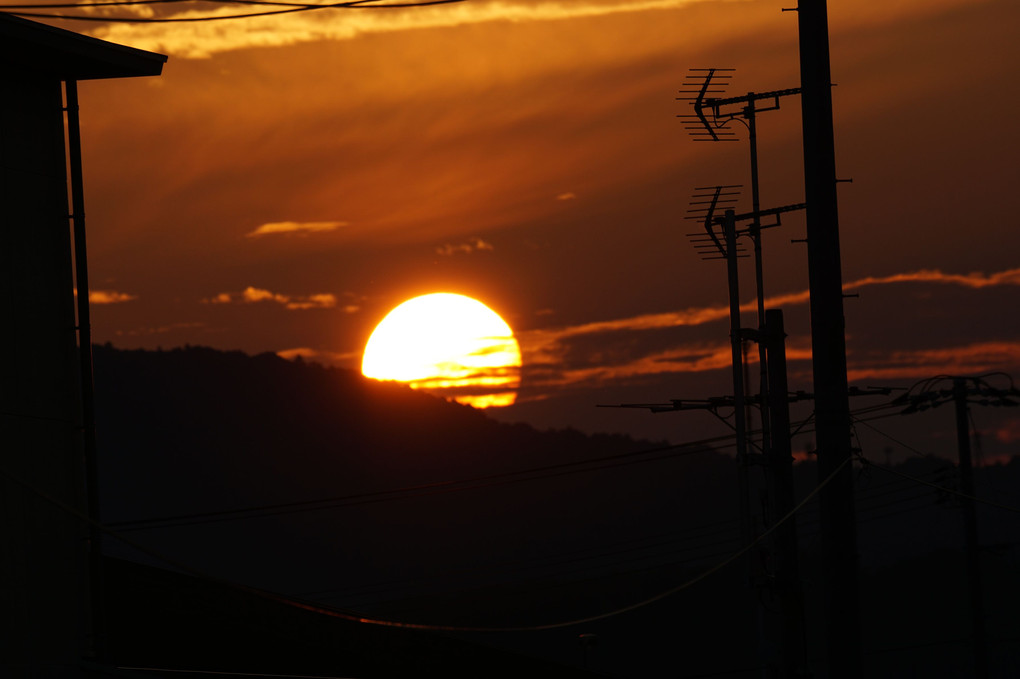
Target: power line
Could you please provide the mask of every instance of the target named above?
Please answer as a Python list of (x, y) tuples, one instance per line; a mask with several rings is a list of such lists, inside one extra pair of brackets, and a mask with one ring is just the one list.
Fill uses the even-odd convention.
[[(537, 631), (560, 628), (598, 621), (642, 608), (677, 593), (698, 583), (722, 569), (743, 556), (787, 521), (793, 517), (849, 463), (852, 458), (847, 458), (837, 467), (790, 511), (753, 540), (712, 567), (681, 584), (635, 603), (601, 614), (555, 623), (540, 625), (513, 627), (472, 627), (428, 625), (362, 618), (359, 622), (384, 626), (454, 632), (504, 632)], [(347, 617), (347, 614), (341, 614), (309, 604), (293, 601), (291, 605), (339, 617)]]
[[(703, 563), (729, 555), (740, 543), (739, 537), (735, 535), (722, 540), (682, 548), (671, 552), (628, 557), (609, 562), (589, 563), (592, 559), (603, 559), (606, 555), (575, 559), (550, 565), (537, 565), (532, 568), (549, 568), (561, 570), (527, 575), (527, 580), (506, 578), (513, 575), (521, 576), (523, 571), (512, 571), (501, 579), (467, 587), (458, 587), (442, 590), (442, 595), (508, 585), (526, 587), (528, 582), (533, 583), (529, 591), (558, 590), (570, 587), (575, 589), (583, 584), (615, 576), (628, 576)], [(692, 556), (680, 557), (687, 552), (700, 551), (722, 546), (726, 548)], [(385, 590), (375, 595), (390, 598), (381, 600), (392, 601), (397, 595)], [(420, 587), (422, 583), (411, 581), (402, 589)], [(338, 595), (317, 598), (336, 599), (343, 595)], [(562, 567), (570, 566), (570, 562), (579, 564), (562, 571)], [(380, 599), (373, 599), (377, 604)]]
[(1020, 508), (986, 500), (943, 486), (930, 482), (896, 470), (879, 465), (860, 455), (857, 459), (864, 464), (912, 481), (916, 483), (934, 488), (942, 492), (983, 504), (1016, 513), (1020, 513)]
[[(0, 4), (0, 10), (21, 9), (60, 9), (71, 8), (73, 9), (84, 8), (122, 6), (129, 6), (184, 3), (187, 2), (193, 2), (196, 0), (112, 0), (107, 2), (69, 3), (57, 3), (39, 4), (35, 3), (27, 4)], [(227, 3), (230, 0), (222, 0)], [(210, 2), (215, 0), (206, 0)]]
[[(588, 570), (609, 567), (623, 563), (593, 562), (620, 555), (646, 552), (678, 543), (686, 543), (682, 548), (635, 556), (630, 563), (643, 560), (670, 558), (678, 553), (715, 546), (720, 542), (691, 544), (690, 540), (702, 540), (717, 537), (720, 532), (732, 533), (737, 520), (731, 519), (662, 534), (657, 534), (616, 542), (612, 545), (583, 547), (548, 555), (537, 556), (509, 561), (505, 560), (491, 561), (424, 576), (355, 585), (342, 588), (324, 589), (299, 593), (295, 595), (302, 598), (324, 598), (355, 597), (372, 594), (369, 590), (376, 590), (378, 594), (384, 595), (395, 590), (419, 587), (430, 581), (455, 578), (467, 574), (489, 578), (494, 576), (514, 574), (543, 569), (553, 569), (573, 563), (589, 563)], [(554, 577), (555, 573), (539, 573), (537, 577)]]
[[(936, 484), (922, 479), (875, 463), (859, 454), (858, 459), (864, 464), (912, 481), (916, 483), (922, 484), (952, 495), (1009, 511), (1020, 513), (1020, 508), (1015, 507), (982, 499), (970, 494)], [(871, 429), (902, 446), (923, 457), (930, 457), (920, 451), (902, 442), (871, 425), (867, 425), (866, 421), (853, 418), (855, 422), (863, 423)], [(938, 378), (932, 378), (925, 383), (931, 382)]]
[(196, 674), (235, 677), (252, 677), (262, 679), (349, 679), (344, 677), (313, 675), (275, 674), (266, 673), (236, 672), (213, 670), (178, 669), (145, 667), (116, 667), (117, 670), (179, 674)]
[[(450, 480), (386, 490), (283, 503), (264, 504), (226, 510), (192, 513), (114, 522), (109, 522), (109, 526), (126, 532), (148, 529), (165, 528), (248, 519), (324, 510), (467, 491), (583, 473), (707, 452), (716, 452), (734, 445), (735, 434), (726, 434), (684, 443), (601, 457), (456, 480)], [(855, 414), (870, 414), (898, 406), (888, 403), (859, 409)], [(856, 421), (865, 422), (891, 416), (889, 413)], [(810, 416), (800, 424), (801, 428), (814, 418)], [(800, 433), (810, 433), (813, 429), (807, 429)], [(654, 453), (669, 453), (653, 457)], [(753, 431), (748, 435), (761, 434)]]
[[(236, 509), (175, 515), (109, 523), (111, 527), (128, 532), (148, 528), (160, 528), (270, 516), (366, 504), (471, 490), (593, 471), (714, 451), (709, 445), (732, 441), (734, 435), (723, 435), (679, 444), (605, 456), (591, 459), (560, 463), (515, 471), (408, 486), (400, 488), (293, 502), (258, 505)], [(649, 458), (656, 453), (670, 453)]]
[[(224, 2), (220, 4), (238, 4), (276, 6), (286, 6), (280, 9), (229, 15), (211, 15), (196, 17), (151, 17), (101, 16), (81, 14), (73, 15), (23, 11), (13, 11), (8, 13), (23, 17), (113, 23), (155, 24), (164, 23), (193, 23), (273, 16), (329, 9), (389, 9), (410, 8), (458, 3), (464, 0), (420, 0), (416, 2), (401, 2), (378, 4), (381, 0), (353, 0), (324, 4), (305, 4), (282, 2), (267, 2), (259, 0), (247, 0), (243, 2)], [(97, 6), (147, 4), (174, 4), (190, 0), (141, 0), (137, 2), (81, 4), (67, 5), (68, 8), (75, 7), (87, 8)], [(0, 6), (0, 10), (14, 9), (25, 6), (10, 5)]]
[(855, 422), (862, 424), (870, 429), (909, 451), (921, 457), (928, 457), (928, 455), (885, 432), (871, 425), (865, 420), (855, 420)]
[(847, 458), (784, 516), (753, 540), (710, 568), (681, 584), (632, 604), (603, 613), (565, 621), (537, 625), (496, 627), (437, 625), (366, 617), (310, 603), (210, 576), (145, 546), (102, 524), (74, 508), (44, 492), (0, 466), (0, 475), (16, 483), (70, 515), (98, 529), (116, 539), (168, 565), (211, 582), (298, 609), (362, 624), (409, 629), (455, 632), (520, 632), (556, 629), (602, 620), (645, 607), (695, 585), (739, 559), (787, 521), (791, 519), (850, 462), (852, 458)]

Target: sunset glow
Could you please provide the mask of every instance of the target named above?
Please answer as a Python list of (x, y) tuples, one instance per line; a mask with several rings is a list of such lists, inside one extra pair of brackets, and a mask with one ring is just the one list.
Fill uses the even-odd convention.
[(362, 373), (370, 378), (404, 382), (417, 389), (425, 389), (471, 406), (481, 408), (513, 405), (520, 380), (521, 355), (518, 344), (508, 324), (497, 314), (477, 300), (451, 293), (433, 293), (408, 300), (391, 311), (374, 330), (367, 343), (362, 362)]
[[(694, 424), (594, 408), (595, 404), (726, 393), (731, 384), (725, 266), (700, 260), (678, 225), (695, 186), (747, 182), (747, 131), (739, 128), (733, 144), (695, 144), (679, 119), (690, 103), (676, 100), (689, 68), (735, 67), (727, 97), (799, 85), (797, 15), (765, 0), (472, 0), (428, 7), (305, 11), (224, 22), (65, 22), (76, 31), (170, 56), (161, 78), (87, 83), (81, 87), (84, 164), (88, 175), (89, 243), (96, 340), (132, 348), (202, 345), (285, 356), (359, 372), (369, 334), (398, 303), (421, 292), (464, 291), (513, 310), (513, 333), (522, 359), (509, 368), (456, 362), (453, 377), (435, 369), (407, 379), (417, 387), (481, 406), (480, 396), (514, 404), (488, 414), (543, 427), (622, 432), (652, 440), (691, 437)], [(840, 185), (840, 235), (850, 378), (901, 384), (927, 374), (985, 369), (1018, 372), (1016, 351), (985, 351), (1018, 344), (1020, 324), (1012, 315), (1020, 282), (1008, 189), (1017, 150), (996, 125), (975, 125), (953, 137), (961, 111), (947, 96), (946, 83), (965, 83), (989, 120), (1009, 120), (1018, 98), (1006, 84), (1020, 66), (1020, 51), (1001, 49), (1013, 41), (1020, 4), (1006, 0), (902, 0), (861, 11), (851, 3), (829, 3), (839, 175), (856, 181)], [(793, 211), (765, 235), (762, 253), (765, 307), (785, 311), (792, 388), (810, 390), (810, 322), (804, 215)], [(804, 201), (801, 102), (792, 97), (759, 119), (761, 206), (770, 208)], [(109, 15), (166, 18), (249, 13), (253, 9), (188, 2), (91, 10)], [(753, 261), (740, 262), (742, 324), (757, 326)], [(737, 197), (738, 212), (751, 209), (749, 189)], [(946, 45), (969, 46), (954, 57)]]

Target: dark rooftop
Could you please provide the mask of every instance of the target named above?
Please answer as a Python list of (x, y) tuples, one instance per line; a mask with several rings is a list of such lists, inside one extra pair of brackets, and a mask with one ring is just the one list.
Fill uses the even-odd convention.
[(160, 75), (167, 56), (108, 42), (55, 27), (31, 21), (0, 12), (0, 66), (3, 70), (48, 76), (61, 80), (81, 80)]

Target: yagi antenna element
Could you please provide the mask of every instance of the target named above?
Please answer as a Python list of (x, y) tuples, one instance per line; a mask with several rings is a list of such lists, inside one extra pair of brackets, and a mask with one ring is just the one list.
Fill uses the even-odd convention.
[[(699, 187), (695, 189), (685, 219), (701, 221), (705, 231), (687, 234), (695, 249), (703, 259), (723, 259), (727, 257), (728, 251), (723, 241), (718, 214), (726, 210), (732, 210), (740, 193), (741, 185), (721, 185), (712, 187)], [(735, 255), (740, 256), (744, 250), (735, 247)]]
[(679, 91), (682, 96), (676, 98), (681, 101), (691, 101), (694, 114), (680, 114), (676, 116), (682, 119), (685, 128), (696, 141), (736, 141), (734, 132), (725, 128), (723, 124), (716, 121), (716, 114), (712, 114), (710, 119), (705, 110), (712, 112), (711, 102), (718, 97), (712, 96), (724, 93), (735, 69), (729, 68), (709, 68), (707, 69), (690, 69)]

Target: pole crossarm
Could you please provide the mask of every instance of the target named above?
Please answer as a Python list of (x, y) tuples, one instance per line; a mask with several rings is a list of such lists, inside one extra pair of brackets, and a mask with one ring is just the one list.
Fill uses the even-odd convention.
[[(679, 115), (678, 117), (687, 119), (686, 128), (698, 141), (735, 141), (733, 132), (724, 128), (730, 120), (741, 118), (747, 120), (750, 127), (754, 125), (753, 120), (758, 113), (780, 109), (780, 98), (801, 94), (801, 88), (789, 88), (764, 92), (749, 92), (743, 95), (728, 97), (709, 96), (724, 92), (732, 77), (733, 68), (707, 68), (703, 69), (691, 69), (679, 93), (686, 95), (677, 99), (690, 101), (694, 113), (690, 115)], [(768, 100), (773, 102), (771, 106), (757, 107), (754, 103)], [(739, 110), (723, 111), (724, 106), (743, 105)]]
[[(686, 234), (692, 241), (695, 248), (706, 259), (726, 259), (729, 251), (725, 245), (722, 231), (740, 192), (741, 185), (719, 185), (714, 187), (697, 187), (692, 197), (686, 220), (697, 220), (703, 224), (704, 232)], [(736, 237), (751, 236), (755, 240), (762, 229), (781, 226), (781, 214), (806, 209), (806, 203), (798, 203), (771, 208), (761, 209), (757, 207), (751, 211), (732, 215), (733, 224), (741, 222), (752, 222), (748, 227), (733, 230)], [(761, 223), (764, 217), (775, 217), (774, 221), (766, 224)], [(740, 256), (745, 253), (740, 248), (734, 248), (734, 254)]]
[[(705, 399), (671, 399), (667, 402), (657, 403), (630, 403), (610, 405), (599, 405), (598, 407), (645, 409), (655, 413), (694, 410), (715, 410), (723, 408), (733, 408), (735, 399), (731, 396), (718, 396)], [(850, 387), (847, 395), (851, 397), (866, 396), (888, 396), (894, 389), (890, 387)], [(787, 402), (791, 403), (815, 399), (815, 394), (802, 390), (787, 392)], [(761, 399), (761, 394), (749, 395), (745, 395), (745, 401), (751, 403), (758, 403)]]
[[(986, 379), (994, 375), (970, 376), (954, 376), (944, 375), (931, 378), (916, 383), (903, 394), (894, 399), (893, 403), (905, 406), (901, 413), (905, 415), (920, 412), (952, 402), (961, 397), (957, 385), (962, 383), (964, 390), (962, 396), (968, 402), (976, 405), (996, 407), (1020, 407), (1020, 391), (1013, 384), (1012, 380), (1008, 375), (995, 373), (1008, 379), (1010, 384), (1009, 388), (999, 388), (988, 383)], [(948, 382), (948, 387), (937, 388), (941, 382)]]
[(720, 111), (720, 107), (737, 104), (743, 104), (770, 99), (774, 102), (773, 106), (766, 108), (754, 107), (753, 113), (775, 110), (780, 107), (779, 100), (782, 97), (801, 94), (801, 87), (764, 92), (750, 92), (745, 95), (725, 98), (702, 98), (695, 100), (694, 109), (699, 113), (705, 109), (711, 109), (714, 117), (724, 117), (729, 118), (748, 115), (753, 112), (745, 109), (738, 112), (724, 113)]
[[(764, 216), (777, 216), (777, 221), (771, 224), (759, 224), (756, 228), (769, 228), (780, 225), (778, 218), (780, 214), (806, 209), (806, 203), (797, 203), (778, 207), (762, 209), (745, 213), (735, 214), (733, 218), (736, 222), (760, 220)], [(716, 217), (712, 216), (711, 223), (720, 225), (724, 223), (724, 217)], [(751, 229), (739, 229), (736, 234), (741, 235), (750, 233)]]

